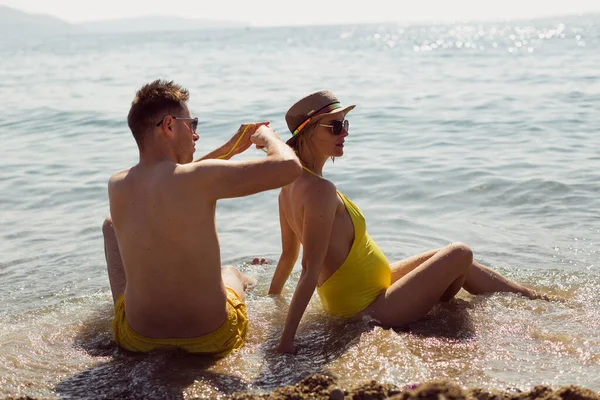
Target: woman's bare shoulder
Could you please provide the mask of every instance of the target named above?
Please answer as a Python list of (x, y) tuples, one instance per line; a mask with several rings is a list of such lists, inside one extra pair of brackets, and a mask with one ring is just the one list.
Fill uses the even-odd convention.
[(326, 179), (304, 179), (300, 178), (280, 190), (279, 199), (280, 204), (288, 204), (293, 203), (297, 205), (309, 206), (318, 205), (330, 201), (336, 200), (337, 194), (337, 190), (334, 183)]
[(303, 188), (303, 196), (305, 206), (310, 206), (314, 205), (318, 206), (330, 202), (335, 201), (337, 197), (337, 190), (334, 183), (326, 179), (311, 179)]

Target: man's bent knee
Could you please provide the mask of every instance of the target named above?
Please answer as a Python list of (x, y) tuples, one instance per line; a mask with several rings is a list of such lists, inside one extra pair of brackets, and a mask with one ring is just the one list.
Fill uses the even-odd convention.
[(236, 276), (241, 279), (242, 278), (241, 273), (236, 267), (230, 266), (226, 266), (222, 267), (222, 274), (232, 274)]
[(230, 266), (224, 266), (221, 273), (224, 285), (234, 290), (238, 295), (243, 302), (245, 298), (244, 292), (247, 286), (242, 274), (237, 268)]
[(221, 275), (225, 283), (232, 283), (239, 282), (242, 286), (244, 290), (246, 287), (246, 280), (240, 270), (235, 267), (229, 266), (223, 266)]

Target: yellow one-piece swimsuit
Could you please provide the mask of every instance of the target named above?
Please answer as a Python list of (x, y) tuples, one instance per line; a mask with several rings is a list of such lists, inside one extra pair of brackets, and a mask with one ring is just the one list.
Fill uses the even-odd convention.
[[(325, 310), (343, 318), (350, 318), (366, 308), (383, 292), (391, 285), (391, 272), (388, 260), (382, 251), (369, 235), (366, 230), (366, 221), (360, 209), (341, 192), (337, 192), (351, 218), (354, 228), (354, 241), (345, 261), (317, 290)], [(320, 176), (306, 168), (304, 169), (318, 177)]]

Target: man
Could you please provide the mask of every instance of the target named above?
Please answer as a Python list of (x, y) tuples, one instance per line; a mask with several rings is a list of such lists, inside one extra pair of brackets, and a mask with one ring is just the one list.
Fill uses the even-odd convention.
[[(187, 106), (189, 95), (187, 90), (172, 82), (158, 80), (144, 86), (137, 92), (128, 116), (128, 124), (139, 147), (139, 164), (113, 174), (108, 183), (110, 215), (103, 224), (106, 260), (115, 309), (113, 325), (115, 340), (121, 347), (133, 351), (146, 352), (161, 348), (180, 348), (189, 352), (222, 356), (243, 346), (247, 328), (247, 317), (243, 293), (250, 279), (232, 267), (221, 268), (220, 252), (215, 223), (216, 200), (244, 196), (290, 184), (301, 173), (301, 166), (293, 151), (281, 141), (267, 123), (243, 125), (226, 144), (192, 163), (197, 135), (198, 118), (192, 118)], [(252, 144), (268, 150), (265, 159), (248, 161), (228, 161), (229, 157), (247, 150)]]

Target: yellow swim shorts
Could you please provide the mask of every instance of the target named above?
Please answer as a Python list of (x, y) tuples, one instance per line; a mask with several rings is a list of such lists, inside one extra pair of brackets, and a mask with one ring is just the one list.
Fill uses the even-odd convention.
[(135, 352), (149, 352), (160, 349), (171, 349), (175, 348), (182, 349), (190, 353), (210, 355), (222, 357), (240, 348), (244, 345), (248, 327), (248, 317), (245, 305), (233, 289), (227, 287), (227, 312), (228, 316), (224, 323), (216, 330), (203, 336), (191, 338), (172, 338), (168, 339), (150, 338), (140, 335), (131, 328), (125, 317), (125, 309), (124, 294), (121, 294), (115, 303), (115, 316), (113, 322), (113, 332), (116, 343), (124, 349)]

